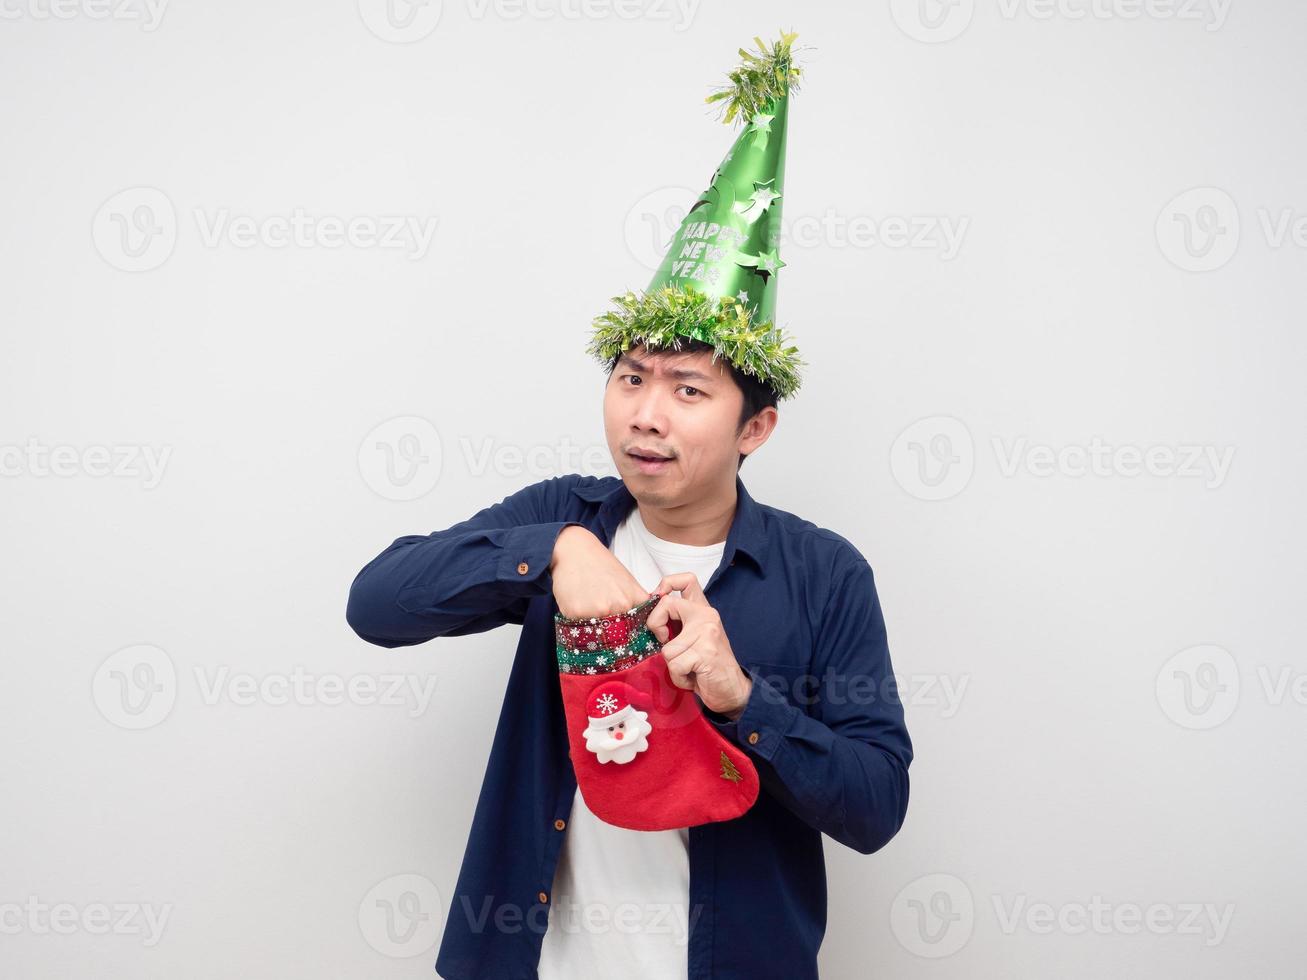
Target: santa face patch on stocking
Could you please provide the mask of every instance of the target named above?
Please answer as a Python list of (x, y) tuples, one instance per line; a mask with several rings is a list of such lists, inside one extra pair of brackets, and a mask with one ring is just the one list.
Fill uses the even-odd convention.
[(693, 693), (673, 685), (659, 642), (645, 623), (661, 596), (655, 593), (635, 608), (613, 616), (571, 619), (555, 613), (556, 649), (573, 768), (586, 806), (602, 820), (617, 827), (649, 831), (672, 829), (737, 818), (755, 803), (760, 788), (756, 769), (744, 751), (720, 736), (706, 720)]
[(652, 728), (648, 720), (648, 713), (635, 708), (632, 702), (635, 692), (620, 680), (600, 685), (589, 697), (587, 713), (588, 725), (583, 734), (587, 750), (595, 753), (601, 765), (613, 761), (619, 764), (631, 762), (637, 754), (648, 749), (648, 735)]

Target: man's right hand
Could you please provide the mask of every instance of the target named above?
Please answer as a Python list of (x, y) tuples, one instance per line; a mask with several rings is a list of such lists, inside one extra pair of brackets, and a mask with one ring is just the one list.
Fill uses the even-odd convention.
[(640, 604), (650, 595), (602, 542), (586, 528), (570, 524), (562, 530), (556, 540), (550, 568), (553, 585), (553, 593), (560, 612), (565, 618), (584, 618), (616, 615)]

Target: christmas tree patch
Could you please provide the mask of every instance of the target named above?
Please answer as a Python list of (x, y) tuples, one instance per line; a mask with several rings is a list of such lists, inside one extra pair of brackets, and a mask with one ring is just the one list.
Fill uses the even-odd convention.
[(721, 774), (721, 778), (725, 779), (738, 783), (742, 778), (738, 770), (731, 761), (724, 751), (720, 753)]

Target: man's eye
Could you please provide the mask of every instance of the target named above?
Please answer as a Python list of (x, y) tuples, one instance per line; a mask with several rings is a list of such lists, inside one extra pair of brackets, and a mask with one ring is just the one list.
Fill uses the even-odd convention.
[[(619, 381), (627, 381), (628, 379), (641, 380), (639, 375), (629, 374), (619, 375)], [(686, 385), (678, 386), (683, 388), (688, 392), (697, 395), (702, 393), (699, 389)]]

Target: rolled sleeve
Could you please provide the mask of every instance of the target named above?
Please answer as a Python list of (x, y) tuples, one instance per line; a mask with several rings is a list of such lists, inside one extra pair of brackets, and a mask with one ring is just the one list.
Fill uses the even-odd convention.
[(398, 539), (361, 569), (351, 585), (346, 608), (347, 623), (364, 640), (385, 647), (407, 646), (442, 636), (457, 636), (484, 631), (506, 623), (522, 624), (530, 601), (553, 590), (550, 566), (557, 537), (568, 525), (586, 526), (579, 520), (568, 520), (561, 501), (575, 478), (557, 478), (534, 483), (459, 523), (424, 536), (410, 535)]
[(570, 525), (585, 526), (575, 520), (521, 526), (509, 529), (503, 537), (497, 568), (497, 580), (504, 583), (520, 583), (524, 585), (534, 586), (537, 594), (544, 594), (552, 589), (552, 576), (550, 570), (555, 544), (563, 529)]

